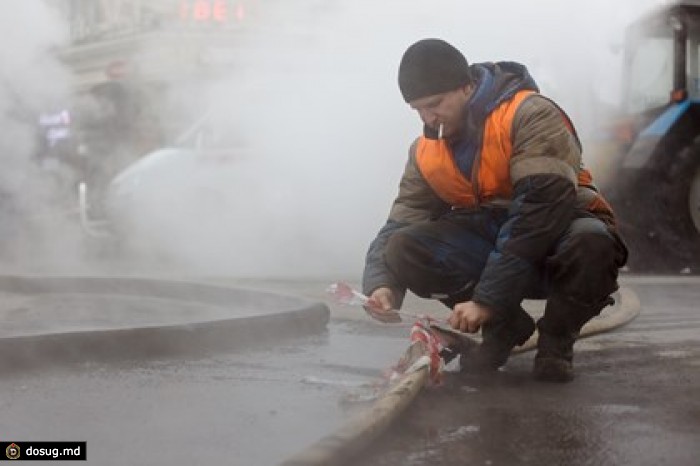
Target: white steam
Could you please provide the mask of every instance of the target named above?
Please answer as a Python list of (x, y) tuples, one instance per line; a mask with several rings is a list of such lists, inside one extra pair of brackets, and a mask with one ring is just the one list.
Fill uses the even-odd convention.
[(402, 101), (396, 86), (397, 65), (406, 46), (423, 37), (442, 37), (462, 49), (469, 61), (518, 60), (528, 65), (544, 90), (568, 110), (583, 131), (597, 115), (593, 101), (613, 101), (619, 92), (619, 60), (611, 47), (621, 42), (623, 26), (655, 2), (563, 1), (559, 0), (470, 2), (441, 0), (430, 2), (357, 0), (338, 2), (275, 2), (257, 16), (241, 51), (246, 67), (213, 91), (217, 102), (225, 104), (237, 131), (243, 132), (248, 148), (226, 178), (210, 184), (209, 195), (197, 196), (197, 189), (176, 197), (178, 208), (165, 212), (157, 205), (159, 226), (157, 250), (193, 271), (253, 276), (325, 276), (334, 274), (359, 275), (367, 246), (386, 217), (405, 161), (408, 145), (421, 129), (419, 120)]
[[(255, 2), (257, 9), (246, 21), (245, 30), (235, 41), (235, 67), (226, 80), (191, 82), (173, 97), (190, 96), (189, 90), (207, 88), (213, 106), (224, 113), (226, 123), (243, 148), (235, 159), (219, 165), (191, 166), (178, 174), (162, 172), (150, 178), (145, 194), (131, 203), (133, 228), (126, 233), (138, 253), (140, 270), (165, 263), (171, 272), (267, 277), (302, 277), (359, 276), (367, 247), (384, 221), (397, 190), (409, 146), (422, 127), (418, 118), (402, 101), (396, 82), (398, 62), (406, 47), (422, 37), (442, 37), (462, 50), (470, 62), (512, 60), (524, 62), (544, 90), (567, 110), (584, 133), (597, 118), (596, 100), (612, 105), (620, 93), (619, 75), (622, 56), (613, 52), (613, 46), (621, 44), (623, 27), (659, 1), (560, 0), (428, 1), (398, 0), (281, 1)], [(41, 94), (64, 79), (46, 50), (62, 38), (62, 31), (38, 1), (13, 3), (15, 10), (27, 10), (26, 19), (2, 18), (6, 30), (14, 31), (1, 52), (4, 79), (21, 76), (14, 91), (23, 100), (39, 106)], [(3, 152), (23, 161), (32, 150), (28, 135), (3, 140)], [(4, 124), (16, 124), (8, 116), (10, 87), (1, 83), (0, 108)], [(184, 115), (162, 114), (163, 119), (197, 120), (201, 111), (193, 109)], [(27, 27), (41, 17), (45, 27)]]
[[(56, 190), (63, 182), (63, 174), (55, 173), (51, 174), (37, 163), (36, 157), (40, 137), (37, 131), (39, 115), (43, 112), (58, 110), (65, 102), (69, 87), (68, 75), (50, 51), (67, 40), (67, 31), (63, 21), (45, 2), (33, 0), (24, 2), (15, 2), (0, 15), (0, 28), (3, 34), (3, 45), (0, 49), (0, 127), (2, 131), (0, 150), (2, 165), (0, 172), (0, 250), (3, 261), (44, 262), (58, 254), (62, 263), (67, 256), (66, 251), (72, 248), (68, 243), (76, 241), (73, 233), (63, 241), (65, 224), (59, 212), (66, 207), (57, 204)], [(60, 242), (61, 254), (53, 245)]]

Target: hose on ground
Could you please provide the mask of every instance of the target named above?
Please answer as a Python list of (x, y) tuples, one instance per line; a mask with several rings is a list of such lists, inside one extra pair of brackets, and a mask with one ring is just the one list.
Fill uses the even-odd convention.
[[(354, 417), (334, 432), (324, 437), (309, 447), (283, 462), (282, 466), (341, 465), (349, 462), (354, 456), (362, 451), (387, 430), (393, 421), (398, 418), (417, 396), (428, 380), (429, 372), (427, 366), (405, 376), (378, 399), (371, 407)], [(582, 329), (579, 339), (611, 331), (630, 322), (639, 314), (640, 304), (636, 294), (629, 289), (621, 288), (618, 292), (618, 305), (614, 307), (612, 312), (605, 312), (598, 317), (588, 322)], [(535, 333), (526, 343), (515, 349), (512, 353), (522, 353), (536, 348), (537, 336)]]

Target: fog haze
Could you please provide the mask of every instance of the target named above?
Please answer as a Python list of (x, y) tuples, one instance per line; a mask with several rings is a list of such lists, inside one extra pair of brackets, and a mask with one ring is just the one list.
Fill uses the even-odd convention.
[(67, 43), (68, 28), (55, 11), (42, 2), (41, 1), (15, 2), (0, 15), (0, 28), (3, 34), (3, 44), (0, 48), (0, 126), (2, 130), (0, 149), (3, 164), (0, 173), (0, 211), (3, 215), (0, 227), (3, 242), (2, 257), (5, 267), (26, 266), (29, 262), (52, 263), (63, 266), (68, 263), (75, 264), (77, 246), (74, 231), (69, 232), (58, 251), (54, 249), (52, 236), (62, 236), (65, 229), (72, 230), (71, 226), (61, 219), (66, 208), (55, 196), (54, 184), (63, 182), (47, 170), (40, 168), (35, 159), (38, 141), (36, 124), (41, 113), (50, 109), (59, 111), (70, 89), (70, 73), (64, 69), (52, 52), (58, 46)]
[[(405, 48), (424, 37), (441, 37), (462, 50), (470, 62), (513, 60), (526, 64), (544, 92), (558, 101), (570, 113), (583, 136), (594, 133), (599, 107), (615, 104), (620, 93), (620, 74), (622, 27), (659, 1), (498, 0), (489, 2), (438, 0), (432, 2), (347, 0), (333, 2), (308, 0), (262, 3), (240, 38), (236, 70), (223, 79), (203, 82), (213, 106), (223, 111), (227, 123), (245, 145), (237, 162), (220, 169), (210, 182), (192, 179), (177, 185), (150, 186), (150, 192), (161, 192), (158, 203), (152, 199), (135, 207), (135, 214), (146, 223), (129, 239), (141, 252), (132, 270), (174, 272), (255, 277), (360, 277), (366, 248), (385, 220), (406, 160), (408, 147), (421, 130), (421, 121), (401, 99), (396, 83), (398, 63)], [(3, 46), (0, 55), (6, 75), (21, 76), (22, 86), (4, 85), (0, 95), (0, 112), (13, 92), (28, 102), (54, 98), (44, 93), (63, 87), (66, 70), (60, 70), (47, 53), (49, 46), (65, 41), (65, 27), (45, 4), (38, 2), (15, 3), (47, 27), (19, 27), (17, 18), (1, 18), (12, 32), (14, 47)], [(19, 159), (29, 152), (27, 138), (20, 135), (3, 141), (5, 153)], [(73, 252), (70, 247), (65, 262), (53, 261), (47, 269), (74, 268)], [(194, 121), (199, 110), (179, 109)], [(28, 56), (37, 57), (29, 67)]]

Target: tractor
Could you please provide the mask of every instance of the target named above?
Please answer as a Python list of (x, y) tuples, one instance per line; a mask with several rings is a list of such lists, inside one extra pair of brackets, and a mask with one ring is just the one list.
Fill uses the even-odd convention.
[(607, 126), (608, 173), (600, 187), (618, 216), (618, 226), (630, 249), (629, 270), (636, 273), (696, 273), (700, 271), (700, 0), (686, 0), (673, 2), (650, 12), (628, 27), (625, 37), (623, 77), (623, 104), (613, 124)]

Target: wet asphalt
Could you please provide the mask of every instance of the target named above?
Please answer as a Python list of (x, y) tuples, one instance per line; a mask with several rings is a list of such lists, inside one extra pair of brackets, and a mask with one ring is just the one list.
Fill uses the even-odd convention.
[(699, 312), (700, 282), (694, 278), (676, 279), (670, 278), (638, 277), (625, 279), (625, 284), (636, 292), (642, 305), (641, 315), (630, 324), (613, 332), (577, 342), (575, 362), (577, 377), (573, 383), (563, 385), (534, 382), (529, 375), (532, 353), (513, 357), (504, 371), (485, 377), (453, 375), (443, 387), (425, 391), (408, 413), (361, 460), (362, 465), (426, 465), (430, 464), (533, 465), (551, 464), (572, 465), (700, 465), (700, 316)]
[[(135, 358), (116, 361), (85, 360), (31, 366), (7, 372), (0, 380), (0, 432), (6, 441), (87, 440), (87, 463), (99, 465), (224, 464), (247, 465), (277, 464), (343, 424), (368, 404), (358, 401), (373, 393), (371, 385), (406, 349), (408, 326), (387, 326), (373, 322), (356, 309), (331, 305), (331, 320), (325, 332), (297, 338), (265, 338), (266, 343), (235, 351), (215, 351), (190, 357)], [(700, 465), (700, 313), (700, 279), (696, 277), (626, 277), (622, 284), (636, 293), (642, 306), (641, 315), (626, 327), (576, 343), (576, 381), (563, 385), (537, 383), (529, 377), (533, 353), (514, 356), (504, 370), (490, 376), (463, 376), (451, 372), (443, 386), (424, 390), (411, 408), (368, 451), (360, 452), (349, 464), (390, 465), (469, 464), (502, 465), (579, 464)], [(234, 284), (325, 300), (323, 282), (258, 281)], [(437, 313), (446, 312), (430, 303), (413, 299), (408, 306)]]

